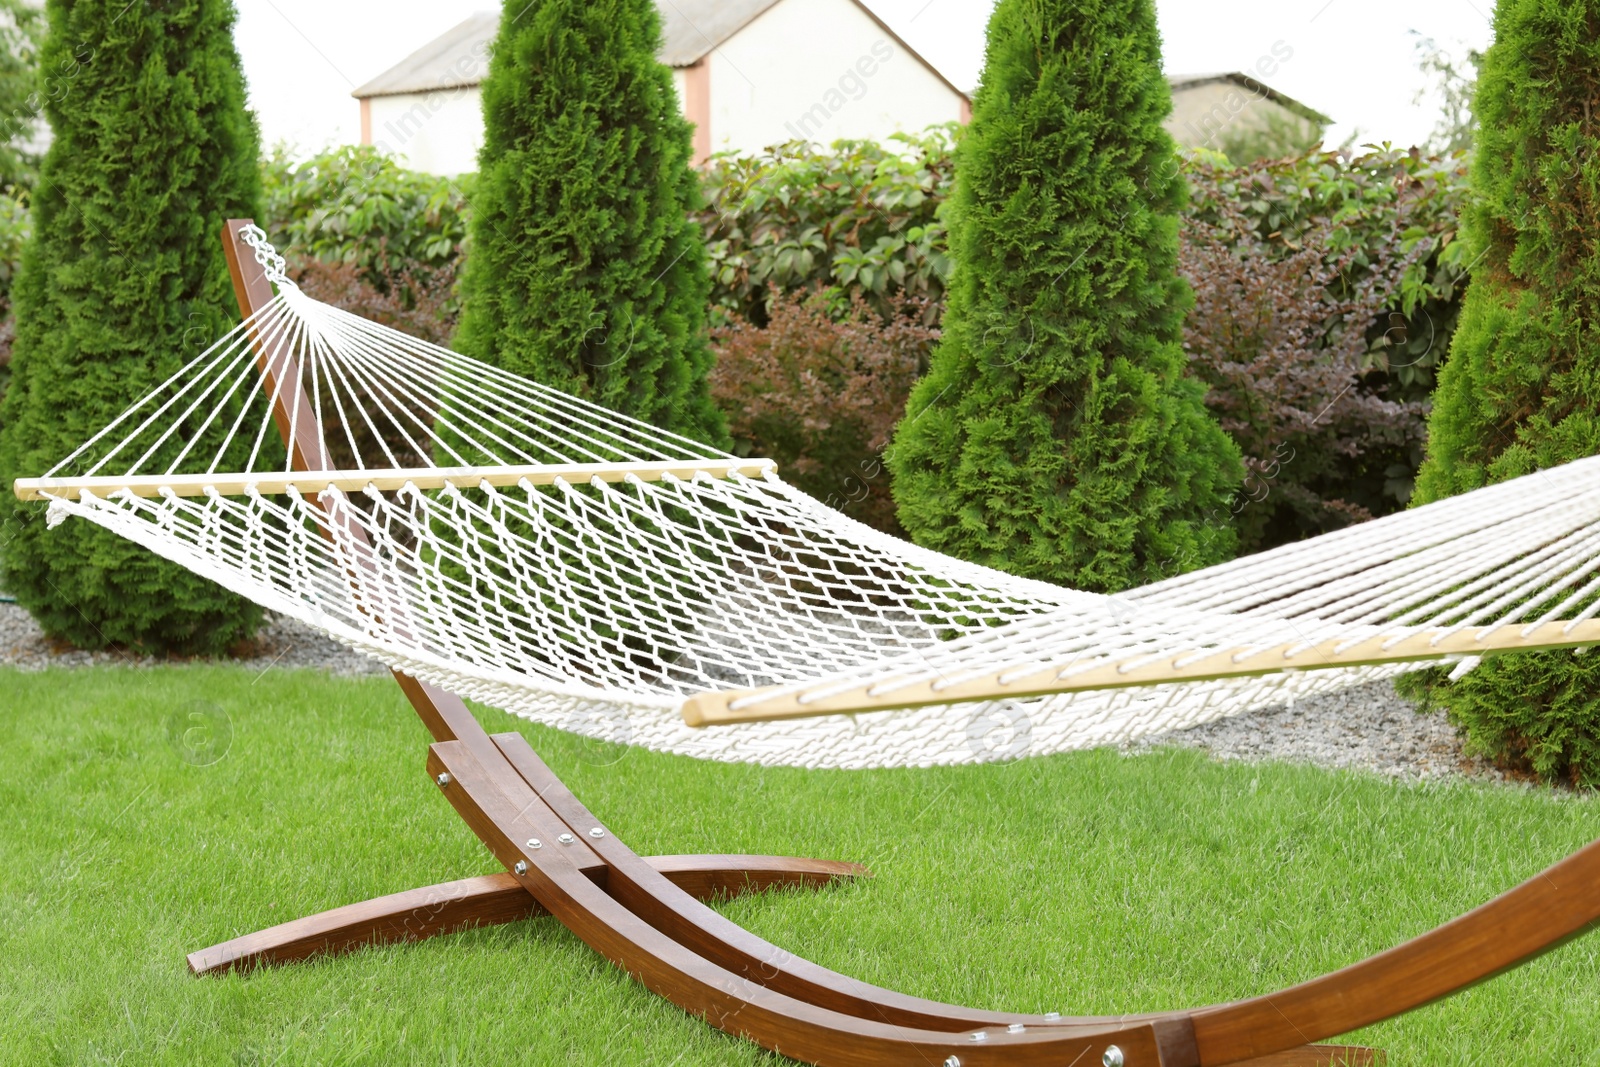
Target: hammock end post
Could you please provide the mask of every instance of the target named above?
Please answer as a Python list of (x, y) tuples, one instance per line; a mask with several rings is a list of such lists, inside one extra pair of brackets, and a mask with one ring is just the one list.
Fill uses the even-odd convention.
[[(710, 692), (696, 695), (684, 701), (679, 710), (685, 724), (693, 728), (702, 728), (711, 724), (715, 720), (711, 717), (716, 707), (718, 693)], [(725, 708), (726, 700), (720, 701)]]

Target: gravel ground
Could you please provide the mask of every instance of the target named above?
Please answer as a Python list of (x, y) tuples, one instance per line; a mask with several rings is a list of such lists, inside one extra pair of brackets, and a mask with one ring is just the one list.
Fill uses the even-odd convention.
[[(1361, 769), (1406, 780), (1458, 777), (1506, 781), (1507, 777), (1486, 762), (1464, 756), (1459, 738), (1442, 713), (1420, 715), (1386, 680), (1231, 717), (1183, 731), (1151, 736), (1129, 747), (1134, 751), (1167, 744), (1203, 749), (1219, 760), (1300, 762), (1334, 768)], [(274, 615), (252, 643), (249, 655), (233, 661), (247, 668), (292, 667), (320, 668), (344, 676), (384, 674), (387, 668), (290, 619)], [(91, 652), (54, 648), (22, 608), (0, 603), (0, 664), (30, 670), (110, 664), (143, 665), (156, 662), (117, 652)]]
[(1391, 681), (1383, 680), (1226, 718), (1185, 730), (1146, 737), (1128, 748), (1135, 751), (1167, 744), (1202, 749), (1221, 760), (1260, 761), (1278, 760), (1347, 769), (1361, 769), (1404, 780), (1468, 778), (1506, 782), (1512, 779), (1486, 761), (1464, 754), (1461, 740), (1442, 711), (1419, 715), (1414, 704), (1397, 694)]
[[(245, 667), (264, 670), (270, 667), (309, 667), (325, 669), (336, 675), (350, 676), (388, 673), (386, 666), (355, 652), (292, 619), (269, 614), (269, 621), (251, 642), (248, 655), (228, 661)], [(114, 651), (90, 652), (54, 646), (40, 631), (29, 615), (14, 604), (0, 604), (0, 665), (9, 665), (25, 670), (40, 670), (50, 667), (75, 667), (117, 664), (138, 666), (154, 664), (157, 660)]]

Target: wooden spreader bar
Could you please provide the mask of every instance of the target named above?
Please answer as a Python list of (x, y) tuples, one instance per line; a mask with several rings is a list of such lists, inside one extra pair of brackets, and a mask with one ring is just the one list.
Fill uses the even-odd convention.
[[(468, 878), (393, 894), (307, 916), (189, 954), (190, 971), (199, 975), (293, 962), (315, 955), (337, 954), (376, 944), (415, 941), (482, 926), (499, 925), (548, 915), (512, 874), (502, 873)], [(869, 872), (858, 864), (784, 857), (741, 855), (652, 856), (642, 860), (668, 882), (697, 900), (717, 901), (776, 888), (817, 889), (836, 881), (866, 876)], [(591, 879), (608, 871), (599, 865), (584, 871)]]
[(264, 495), (280, 495), (292, 487), (305, 496), (314, 496), (332, 487), (346, 493), (360, 493), (370, 487), (388, 493), (411, 485), (420, 490), (435, 490), (450, 486), (460, 489), (475, 489), (482, 486), (551, 485), (560, 479), (574, 485), (587, 485), (596, 479), (608, 483), (620, 483), (632, 478), (654, 483), (671, 476), (687, 481), (699, 474), (721, 479), (738, 474), (757, 478), (778, 468), (774, 460), (753, 459), (511, 465), (476, 467), (305, 471), (269, 473), (178, 474), (146, 477), (103, 476), (15, 479), (13, 492), (22, 501), (36, 501), (57, 498), (77, 499), (83, 491), (102, 498), (118, 492), (149, 499), (169, 492), (179, 497), (200, 497), (214, 491), (223, 496), (241, 496), (253, 489)]
[(825, 678), (802, 689), (792, 685), (701, 693), (685, 701), (680, 709), (686, 724), (697, 727), (991, 700), (1017, 699), (1075, 692), (1265, 675), (1290, 670), (1313, 670), (1428, 661), (1520, 651), (1579, 648), (1600, 643), (1600, 618), (1573, 623), (1554, 621), (1530, 627), (1520, 623), (1489, 628), (1469, 627), (1454, 631), (1428, 630), (1406, 635), (1382, 634), (1356, 641), (1341, 637), (1307, 645), (1300, 640), (1275, 646), (1184, 651), (1129, 667), (1128, 663), (1150, 659), (1146, 653), (1131, 661), (1115, 661), (1063, 674), (1063, 668), (1053, 667), (1014, 677), (1006, 670), (942, 685), (930, 680), (904, 685), (886, 679), (807, 700), (806, 693), (826, 690), (830, 684)]
[[(867, 874), (855, 864), (774, 857), (638, 857), (576, 799), (517, 733), (488, 736), (458, 696), (397, 672), (395, 678), (433, 738), (426, 765), (430, 780), (508, 872), (380, 897), (235, 939), (188, 957), (199, 975), (398, 940), (415, 940), (480, 925), (550, 915), (649, 988), (712, 1025), (798, 1060), (833, 1067), (1053, 1065), (1139, 1067), (1365, 1067), (1382, 1061), (1372, 1050), (1307, 1044), (1382, 1020), (1483, 979), (1581, 933), (1600, 920), (1600, 842), (1590, 846), (1486, 906), (1387, 953), (1275, 995), (1193, 1011), (1107, 1017), (1071, 1017), (990, 1012), (924, 1000), (873, 987), (792, 956), (723, 918), (703, 901), (771, 887), (818, 887)], [(230, 223), (225, 243), (245, 314), (271, 296), (259, 269), (239, 252), (237, 220)], [(296, 464), (314, 468), (321, 442), (291, 441)], [(262, 367), (266, 386), (296, 369), (277, 362)]]

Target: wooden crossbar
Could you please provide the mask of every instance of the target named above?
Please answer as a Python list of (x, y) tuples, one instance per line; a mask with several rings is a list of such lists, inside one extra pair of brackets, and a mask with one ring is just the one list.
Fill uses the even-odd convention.
[[(1582, 647), (1600, 643), (1600, 620), (1591, 619), (1573, 624), (1558, 620), (1531, 627), (1517, 624), (1488, 628), (1470, 627), (1452, 632), (1432, 628), (1401, 637), (1385, 633), (1354, 642), (1344, 637), (1308, 644), (1300, 640), (1275, 646), (1184, 651), (1133, 667), (1126, 664), (1150, 658), (1144, 653), (1132, 659), (1100, 664), (1062, 676), (1063, 667), (1050, 667), (1003, 681), (1015, 667), (944, 685), (935, 679), (897, 686), (892, 679), (881, 679), (807, 701), (804, 694), (830, 685), (824, 678), (802, 691), (786, 686), (701, 693), (684, 702), (681, 712), (686, 724), (697, 727), (991, 700), (1045, 696), (1061, 693), (1265, 675), (1286, 671), (1326, 669), (1438, 660), (1461, 656)], [(783, 695), (763, 700), (762, 695), (782, 691)]]
[(700, 473), (716, 478), (727, 478), (735, 474), (758, 477), (777, 468), (774, 460), (759, 458), (616, 463), (545, 464), (407, 469), (325, 470), (266, 473), (179, 474), (141, 477), (115, 476), (16, 479), (13, 489), (19, 500), (34, 501), (56, 498), (76, 499), (85, 491), (101, 498), (119, 491), (146, 498), (160, 496), (165, 489), (180, 497), (205, 496), (211, 489), (224, 496), (243, 496), (252, 486), (263, 495), (283, 494), (291, 487), (308, 496), (333, 488), (349, 493), (373, 488), (391, 492), (410, 484), (422, 490), (452, 487), (471, 490), (486, 484), (497, 487), (514, 486), (525, 480), (534, 485), (550, 485), (560, 478), (572, 484), (587, 484), (596, 478), (608, 483), (620, 483), (633, 476), (650, 483), (672, 476), (688, 481)]

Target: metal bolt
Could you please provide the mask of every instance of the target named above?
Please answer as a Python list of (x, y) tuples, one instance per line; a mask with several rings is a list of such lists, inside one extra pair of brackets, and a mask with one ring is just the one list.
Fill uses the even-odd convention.
[(1013, 1023), (1008, 1025), (1007, 1029), (1009, 1033), (1024, 1033), (1026, 1028), (1024, 1024), (1018, 1023)]
[(589, 836), (595, 839), (599, 839), (605, 837), (605, 831), (599, 826), (592, 828), (589, 832)]
[(531, 838), (527, 842), (527, 847), (532, 850), (537, 850), (543, 847), (541, 839)]
[(528, 867), (527, 862), (519, 860), (514, 867), (514, 873), (519, 876), (526, 874)]
[(1122, 1050), (1117, 1045), (1112, 1045), (1107, 1048), (1104, 1053), (1102, 1059), (1103, 1067), (1123, 1067), (1125, 1060)]
[(571, 845), (575, 840), (574, 836), (569, 833), (563, 833), (558, 836), (558, 841), (565, 845)]
[(447, 786), (451, 780), (451, 776), (447, 773), (440, 773), (436, 779), (437, 784), (442, 788)]
[(944, 1062), (943, 1067), (961, 1067), (961, 1061), (959, 1057), (955, 1055), (950, 1055)]
[(1057, 1021), (1061, 1019), (1061, 1013), (1054, 1011), (1045, 1013), (1044, 1018), (1048, 1021)]
[(980, 1030), (970, 1035), (970, 1040), (974, 1042), (982, 1042), (987, 1040), (987, 1032)]

